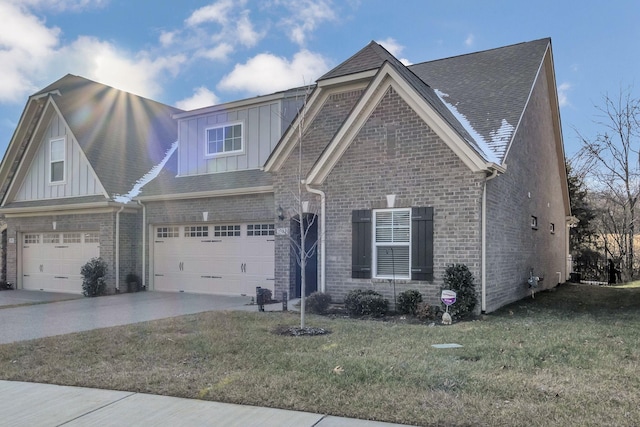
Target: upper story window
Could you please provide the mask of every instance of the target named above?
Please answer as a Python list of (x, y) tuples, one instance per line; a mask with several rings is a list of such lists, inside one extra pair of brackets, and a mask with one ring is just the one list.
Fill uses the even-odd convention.
[(216, 127), (206, 129), (206, 155), (209, 156), (219, 154), (229, 154), (241, 152), (243, 151), (243, 128), (241, 123)]
[(50, 172), (49, 176), (51, 184), (64, 182), (65, 178), (65, 164), (66, 142), (65, 138), (60, 138), (50, 140)]

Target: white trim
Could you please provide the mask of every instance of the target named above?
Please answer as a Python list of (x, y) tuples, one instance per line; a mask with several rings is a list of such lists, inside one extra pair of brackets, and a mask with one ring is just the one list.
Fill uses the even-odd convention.
[[(14, 208), (4, 208), (0, 209), (1, 214), (8, 218), (38, 216), (45, 216), (52, 215), (52, 212), (74, 211), (73, 214), (104, 213), (109, 212), (113, 212), (118, 209), (122, 205), (114, 202), (107, 201), (103, 202), (82, 203), (65, 205), (57, 205), (37, 206)], [(134, 212), (141, 208), (136, 205), (127, 206), (126, 212)]]
[(331, 95), (343, 93), (367, 88), (368, 82), (358, 81), (350, 84), (341, 86), (337, 88), (332, 88), (316, 87), (307, 101), (303, 111), (301, 110), (280, 140), (272, 152), (263, 169), (269, 172), (274, 171), (278, 171), (284, 164), (297, 144), (298, 128), (300, 125), (300, 121), (304, 119), (304, 127), (302, 130), (303, 135), (307, 128), (313, 121)]
[[(269, 103), (276, 101), (280, 102), (284, 99), (291, 97), (297, 92), (296, 88), (274, 94), (234, 101), (222, 104), (215, 105), (173, 114), (171, 118), (178, 120), (186, 119), (192, 117), (211, 114), (212, 113), (245, 107)], [(306, 90), (306, 88), (298, 88), (301, 90)]]
[(320, 87), (324, 87), (347, 83), (352, 83), (361, 80), (370, 79), (376, 75), (378, 71), (378, 67), (370, 70), (361, 72), (354, 74), (350, 74), (342, 76), (320, 80), (317, 84)]
[[(50, 186), (58, 185), (62, 185), (66, 184), (67, 154), (67, 141), (66, 134), (62, 136), (49, 139), (48, 150), (48, 182)], [(62, 160), (55, 160), (55, 163), (59, 163), (62, 162), (62, 179), (54, 181), (52, 180), (53, 176), (53, 167), (54, 161), (52, 158), (52, 152), (53, 144), (58, 142), (62, 141), (63, 145), (63, 149), (62, 151), (63, 155)]]
[(440, 115), (437, 111), (422, 98), (391, 65), (385, 64), (358, 102), (345, 122), (311, 169), (307, 177), (307, 182), (316, 185), (322, 184), (356, 136), (368, 118), (373, 112), (385, 95), (389, 88), (393, 88), (398, 94), (420, 117), (454, 152), (472, 172), (487, 171), (492, 163), (487, 162), (467, 144), (457, 132)]
[[(245, 142), (244, 121), (235, 121), (226, 123), (209, 126), (204, 129), (204, 149), (205, 151), (204, 156), (208, 159), (245, 154)], [(232, 128), (238, 125), (240, 126), (240, 140), (241, 148), (238, 150), (225, 151), (226, 132), (227, 128)], [(222, 129), (223, 133), (222, 146), (222, 152), (209, 152), (209, 130)]]
[[(412, 253), (411, 249), (412, 237), (412, 208), (390, 208), (388, 209), (372, 209), (372, 234), (371, 238), (372, 250), (372, 279), (390, 279), (411, 280)], [(409, 234), (407, 242), (382, 242), (378, 243), (376, 239), (377, 219), (377, 215), (383, 212), (408, 212), (409, 216), (408, 224)], [(377, 266), (377, 248), (380, 246), (386, 246), (408, 248), (408, 255), (407, 274), (401, 276), (395, 275), (378, 275)]]
[(135, 200), (139, 200), (145, 202), (169, 200), (178, 200), (199, 198), (220, 197), (255, 194), (270, 193), (274, 192), (273, 186), (261, 186), (259, 187), (255, 187), (234, 189), (207, 191), (185, 193), (165, 194), (152, 196), (136, 197)]

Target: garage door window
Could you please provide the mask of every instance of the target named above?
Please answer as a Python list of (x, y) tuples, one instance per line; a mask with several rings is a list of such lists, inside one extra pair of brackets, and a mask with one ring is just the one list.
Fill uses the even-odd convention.
[(179, 227), (175, 226), (177, 227), (157, 227), (157, 238), (175, 238), (179, 237)]
[(58, 244), (60, 240), (60, 238), (59, 234), (47, 233), (46, 232), (43, 236), (43, 243), (46, 244)]
[(27, 244), (39, 244), (40, 242), (40, 235), (38, 234), (25, 234), (24, 237), (24, 243)]
[(81, 243), (81, 234), (79, 233), (63, 233), (63, 242), (64, 244), (77, 243)]
[(185, 229), (185, 237), (207, 237), (209, 236), (208, 227), (209, 226), (186, 226)]
[(247, 227), (247, 236), (274, 236), (274, 224), (248, 224)]
[(220, 226), (214, 226), (214, 237), (233, 237), (241, 235), (240, 229), (240, 225), (222, 225)]
[(99, 243), (99, 233), (95, 232), (91, 233), (86, 233), (85, 236), (85, 243)]

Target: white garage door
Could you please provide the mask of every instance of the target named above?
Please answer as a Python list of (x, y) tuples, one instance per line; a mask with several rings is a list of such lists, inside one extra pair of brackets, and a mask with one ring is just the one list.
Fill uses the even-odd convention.
[(22, 289), (77, 293), (82, 293), (82, 276), (80, 272), (82, 266), (92, 258), (100, 256), (99, 243), (99, 232), (48, 232), (46, 233), (25, 233), (22, 237)]
[(209, 224), (170, 226), (154, 226), (154, 289), (160, 291), (180, 291), (200, 293), (244, 295), (255, 295), (257, 286), (274, 290), (274, 224), (253, 223), (249, 224), (217, 225)]

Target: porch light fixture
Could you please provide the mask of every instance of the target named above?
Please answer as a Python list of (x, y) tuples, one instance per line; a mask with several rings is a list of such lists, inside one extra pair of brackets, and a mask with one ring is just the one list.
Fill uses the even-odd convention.
[(283, 208), (280, 206), (277, 207), (276, 212), (278, 219), (282, 221), (285, 218)]
[(303, 201), (302, 204), (302, 213), (308, 213), (309, 211), (309, 201)]
[(208, 212), (202, 212), (203, 221), (206, 222), (208, 219)]
[(56, 230), (57, 226), (57, 222), (55, 221), (52, 222), (52, 227), (54, 231)]

